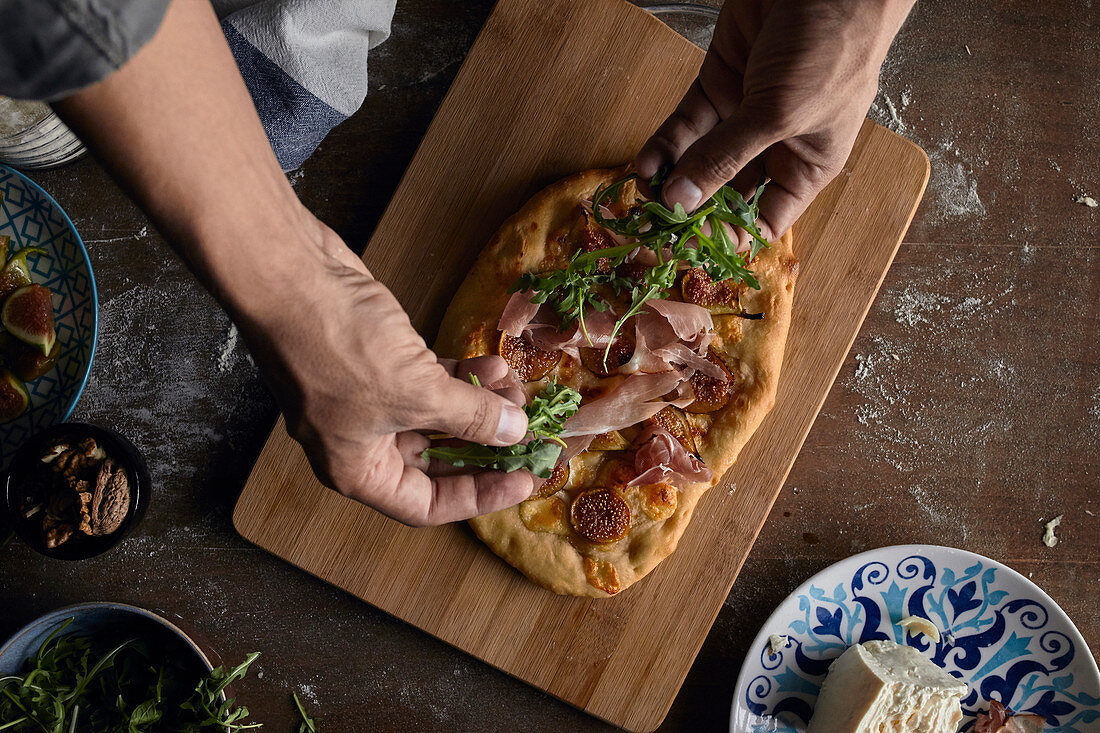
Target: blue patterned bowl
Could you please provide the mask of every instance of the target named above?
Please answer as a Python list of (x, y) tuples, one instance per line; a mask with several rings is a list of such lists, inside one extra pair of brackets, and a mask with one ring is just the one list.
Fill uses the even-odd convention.
[(31, 401), (28, 409), (12, 422), (0, 425), (0, 469), (6, 466), (15, 450), (30, 436), (69, 417), (81, 394), (89, 373), (96, 344), (98, 324), (98, 300), (92, 269), (81, 239), (71, 221), (54, 199), (32, 181), (9, 167), (0, 165), (0, 235), (10, 235), (12, 252), (32, 245), (44, 249), (47, 254), (28, 258), (32, 279), (52, 290), (58, 340), (61, 345), (60, 359), (54, 369), (26, 386)]
[[(964, 732), (972, 730), (977, 713), (988, 709), (987, 700), (996, 698), (1016, 712), (1039, 714), (1046, 719), (1046, 733), (1086, 733), (1100, 726), (1100, 672), (1084, 640), (1069, 618), (1049, 596), (1022, 575), (995, 561), (967, 551), (931, 545), (900, 545), (860, 553), (821, 571), (793, 592), (773, 613), (752, 644), (738, 678), (731, 714), (732, 733), (800, 733), (805, 730), (830, 663), (852, 644), (873, 640), (889, 640), (910, 645), (969, 686), (963, 701)], [(894, 622), (911, 615), (927, 618), (942, 632), (939, 643), (906, 632)], [(768, 647), (771, 634), (787, 634), (791, 643), (773, 655)]]

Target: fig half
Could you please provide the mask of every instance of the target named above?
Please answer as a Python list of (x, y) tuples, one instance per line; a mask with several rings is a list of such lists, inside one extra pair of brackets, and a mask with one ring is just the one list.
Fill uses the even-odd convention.
[(30, 382), (39, 378), (52, 369), (58, 363), (60, 352), (60, 342), (55, 340), (54, 345), (49, 354), (44, 355), (38, 348), (22, 342), (5, 333), (10, 343), (3, 348), (7, 363), (13, 372), (24, 382)]
[(9, 370), (0, 368), (0, 423), (10, 422), (23, 413), (29, 404), (29, 398), (23, 383)]
[(44, 356), (49, 356), (56, 342), (56, 334), (50, 289), (38, 284), (30, 284), (17, 289), (8, 296), (0, 310), (0, 322), (6, 330), (22, 342), (38, 347)]
[[(27, 256), (31, 254), (45, 254), (45, 250), (37, 247), (25, 247), (10, 257), (0, 272), (0, 300), (17, 289), (31, 284), (31, 279), (27, 262)], [(4, 247), (4, 255), (6, 256), (8, 248)]]

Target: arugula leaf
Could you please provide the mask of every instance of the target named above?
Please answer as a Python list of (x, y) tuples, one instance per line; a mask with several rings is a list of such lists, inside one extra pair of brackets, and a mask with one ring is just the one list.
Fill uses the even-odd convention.
[(155, 650), (144, 640), (103, 633), (93, 636), (80, 632), (66, 632), (72, 617), (51, 632), (21, 674), (0, 677), (0, 731), (7, 733), (164, 733), (233, 732), (260, 726), (242, 722), (248, 715), (247, 709), (219, 699), (226, 685), (244, 676), (258, 654), (250, 654), (243, 663), (228, 673), (221, 667), (204, 676), (163, 650)]
[[(560, 318), (563, 331), (575, 322), (590, 344), (584, 320), (586, 310), (606, 311), (611, 306), (602, 293), (609, 289), (618, 295), (630, 293), (630, 306), (617, 320), (604, 355), (605, 366), (615, 337), (628, 320), (639, 312), (647, 301), (662, 297), (674, 285), (680, 263), (703, 268), (715, 282), (732, 279), (759, 290), (759, 283), (749, 265), (764, 247), (770, 246), (757, 225), (760, 199), (767, 181), (762, 179), (750, 201), (727, 184), (690, 214), (678, 202), (672, 210), (660, 203), (661, 192), (668, 170), (664, 168), (650, 180), (655, 200), (635, 202), (621, 218), (605, 217), (601, 209), (620, 200), (624, 185), (638, 177), (632, 174), (597, 188), (592, 199), (592, 217), (598, 225), (616, 234), (633, 239), (631, 243), (575, 254), (564, 269), (539, 274), (526, 273), (515, 282), (509, 292), (532, 290), (531, 303), (548, 304)], [(635, 248), (646, 247), (656, 255), (657, 263), (644, 272), (641, 285), (617, 274), (616, 269)], [(737, 253), (737, 243), (727, 230), (727, 226), (744, 229), (751, 237), (749, 252)], [(601, 259), (611, 265), (601, 270), (596, 269)]]
[(563, 385), (550, 383), (525, 408), (528, 418), (528, 432), (533, 438), (526, 443), (502, 447), (493, 447), (470, 443), (458, 446), (435, 446), (422, 451), (422, 456), (427, 459), (435, 458), (459, 467), (478, 467), (507, 472), (524, 469), (542, 478), (549, 478), (565, 444), (558, 435), (564, 430), (564, 422), (579, 409), (581, 397), (579, 393)]
[(299, 715), (301, 719), (299, 726), (298, 733), (317, 733), (316, 723), (308, 714), (296, 693), (292, 693), (293, 699)]

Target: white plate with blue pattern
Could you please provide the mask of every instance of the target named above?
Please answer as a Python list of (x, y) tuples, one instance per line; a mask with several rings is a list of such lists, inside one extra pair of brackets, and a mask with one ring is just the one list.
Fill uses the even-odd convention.
[[(1016, 712), (1039, 714), (1045, 718), (1048, 733), (1085, 733), (1100, 729), (1100, 671), (1081, 634), (1060, 607), (1031, 581), (1000, 563), (967, 551), (932, 545), (900, 545), (863, 552), (824, 569), (794, 591), (772, 614), (752, 644), (738, 678), (731, 714), (731, 733), (801, 733), (805, 731), (819, 689), (831, 662), (852, 644), (879, 639), (908, 644), (969, 685), (962, 703), (964, 715), (963, 733), (972, 730), (977, 713), (988, 709), (987, 699), (997, 699)], [(922, 635), (912, 635), (894, 623), (909, 615), (929, 619), (942, 633), (937, 644)], [(768, 647), (770, 635), (788, 635), (790, 644), (773, 655)]]
[(57, 365), (43, 376), (26, 385), (30, 401), (28, 409), (13, 421), (0, 425), (0, 468), (6, 466), (12, 453), (34, 434), (69, 417), (81, 395), (89, 373), (96, 344), (98, 301), (92, 268), (82, 241), (71, 221), (54, 199), (36, 184), (18, 172), (0, 164), (0, 235), (10, 235), (12, 252), (31, 246), (42, 248), (47, 254), (28, 257), (28, 264), (33, 281), (48, 287), (52, 293), (57, 335), (62, 350)]

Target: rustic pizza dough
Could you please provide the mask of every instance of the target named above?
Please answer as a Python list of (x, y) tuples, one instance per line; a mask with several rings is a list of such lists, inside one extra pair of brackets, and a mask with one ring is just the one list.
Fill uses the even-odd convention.
[[(581, 487), (592, 486), (605, 455), (594, 451), (575, 457), (566, 491), (547, 498), (539, 498), (471, 520), (475, 533), (496, 553), (541, 586), (558, 593), (605, 598), (642, 578), (675, 549), (701, 495), (725, 474), (774, 402), (789, 322), (798, 262), (793, 256), (791, 232), (760, 253), (751, 265), (760, 283), (760, 290), (742, 289), (741, 302), (747, 312), (764, 312), (763, 320), (750, 320), (731, 315), (713, 317), (717, 336), (711, 347), (719, 351), (736, 378), (737, 390), (728, 405), (713, 413), (687, 415), (700, 456), (716, 477), (712, 482), (693, 484), (668, 496), (646, 496), (646, 487), (634, 487), (626, 494), (631, 516), (631, 531), (622, 539), (606, 545), (593, 544), (570, 530), (569, 502)], [(581, 199), (590, 199), (597, 187), (623, 177), (627, 168), (581, 171), (544, 189), (501, 226), (479, 257), (456, 294), (442, 322), (436, 350), (440, 356), (458, 359), (496, 353), (500, 335), (496, 325), (510, 296), (508, 289), (522, 273), (560, 269), (566, 265), (573, 248), (563, 235), (579, 216)], [(634, 191), (624, 189), (624, 199), (633, 200)]]

